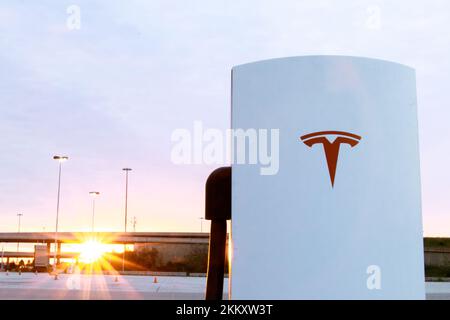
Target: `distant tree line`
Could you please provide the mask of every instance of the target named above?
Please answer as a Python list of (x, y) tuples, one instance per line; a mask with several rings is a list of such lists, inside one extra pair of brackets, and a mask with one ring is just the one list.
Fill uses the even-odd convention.
[[(207, 251), (196, 248), (190, 251), (179, 261), (169, 261), (163, 264), (159, 251), (155, 248), (144, 248), (140, 250), (126, 252), (126, 270), (149, 271), (178, 272), (197, 273), (206, 273), (207, 267), (207, 261), (208, 255)], [(122, 253), (116, 253), (110, 263), (114, 269), (121, 270), (121, 265)]]
[(9, 264), (5, 263), (3, 263), (3, 266), (4, 270), (12, 271), (13, 272), (18, 271), (20, 270), (22, 272), (29, 272), (33, 271), (34, 266), (32, 261), (31, 260), (27, 260), (27, 262), (21, 259), (16, 265), (16, 262), (14, 261), (10, 261)]

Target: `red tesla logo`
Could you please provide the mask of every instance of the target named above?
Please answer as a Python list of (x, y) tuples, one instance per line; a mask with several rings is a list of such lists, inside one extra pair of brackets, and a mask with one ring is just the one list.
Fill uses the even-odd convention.
[[(308, 146), (311, 147), (315, 144), (319, 143), (323, 145), (325, 154), (332, 187), (334, 187), (334, 182), (338, 158), (340, 145), (343, 143), (349, 144), (352, 148), (353, 147), (358, 144), (361, 137), (355, 134), (339, 131), (322, 131), (304, 135), (299, 138)], [(336, 138), (332, 143), (326, 136), (336, 136)]]

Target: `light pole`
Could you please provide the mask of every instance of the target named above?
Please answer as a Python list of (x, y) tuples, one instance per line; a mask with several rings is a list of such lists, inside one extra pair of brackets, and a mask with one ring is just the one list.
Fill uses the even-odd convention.
[(60, 195), (61, 179), (61, 175), (62, 163), (68, 160), (68, 156), (62, 156), (54, 155), (53, 159), (59, 162), (58, 186), (57, 197), (56, 219), (55, 234), (54, 238), (55, 238), (54, 259), (53, 264), (53, 268), (54, 272), (56, 272), (56, 268), (58, 245), (57, 246), (58, 236), (58, 225), (59, 215)]
[[(20, 213), (17, 214), (18, 218), (18, 233), (20, 233), (21, 227), (21, 217), (24, 215)], [(19, 244), (20, 244), (18, 241), (17, 246), (17, 252), (19, 252)]]
[(93, 201), (92, 199), (92, 232), (94, 232), (94, 225), (95, 209), (95, 201), (98, 195), (99, 197), (100, 193), (101, 192), (94, 191), (89, 192), (89, 193), (92, 197)]
[(203, 223), (204, 217), (199, 217), (200, 220), (201, 232), (203, 232)]
[[(128, 176), (129, 172), (133, 169), (129, 168), (123, 168), (122, 170), (126, 172), (126, 181), (125, 200), (125, 217), (124, 222), (125, 220), (125, 224), (124, 228), (126, 234), (127, 231), (127, 212), (128, 194)], [(126, 244), (124, 244), (122, 262), (122, 270), (124, 273), (125, 269), (125, 258)]]

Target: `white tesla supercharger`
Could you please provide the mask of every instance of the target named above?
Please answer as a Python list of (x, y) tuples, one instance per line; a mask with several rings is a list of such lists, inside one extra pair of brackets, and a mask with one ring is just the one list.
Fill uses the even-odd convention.
[(268, 60), (236, 66), (232, 71), (232, 124), (235, 151), (232, 168), (232, 228), (231, 235), (233, 252), (229, 293), (231, 299), (424, 299), (424, 271), (415, 72), (412, 68), (388, 61), (346, 56), (308, 56)]

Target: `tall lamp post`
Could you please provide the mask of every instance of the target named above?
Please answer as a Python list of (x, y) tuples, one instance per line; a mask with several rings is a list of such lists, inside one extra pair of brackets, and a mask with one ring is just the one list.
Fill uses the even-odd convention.
[[(127, 230), (127, 212), (128, 194), (128, 178), (129, 172), (133, 169), (129, 168), (123, 168), (123, 172), (124, 170), (126, 173), (126, 180), (125, 199), (125, 217), (124, 222), (125, 220), (125, 224), (124, 229), (126, 234)], [(124, 244), (122, 262), (122, 270), (124, 273), (125, 269), (125, 260), (126, 244)]]
[(200, 220), (201, 232), (203, 232), (203, 223), (204, 217), (199, 217)]
[[(18, 218), (18, 233), (20, 233), (21, 229), (21, 217), (24, 215), (21, 213), (19, 213), (17, 214)], [(20, 244), (18, 241), (17, 246), (17, 252), (19, 252), (19, 244)]]
[(92, 197), (93, 201), (92, 199), (92, 232), (94, 232), (94, 225), (95, 209), (95, 202), (96, 198), (100, 195), (100, 192), (94, 191), (89, 192), (89, 193)]
[(57, 240), (58, 242), (58, 227), (59, 213), (60, 199), (61, 175), (62, 163), (68, 160), (68, 156), (60, 156), (56, 155), (52, 158), (57, 161), (58, 161), (59, 165), (58, 181), (57, 202), (56, 214), (56, 218), (55, 237), (54, 235), (55, 241), (54, 255), (53, 268), (54, 272), (56, 272), (57, 254), (58, 248)]

